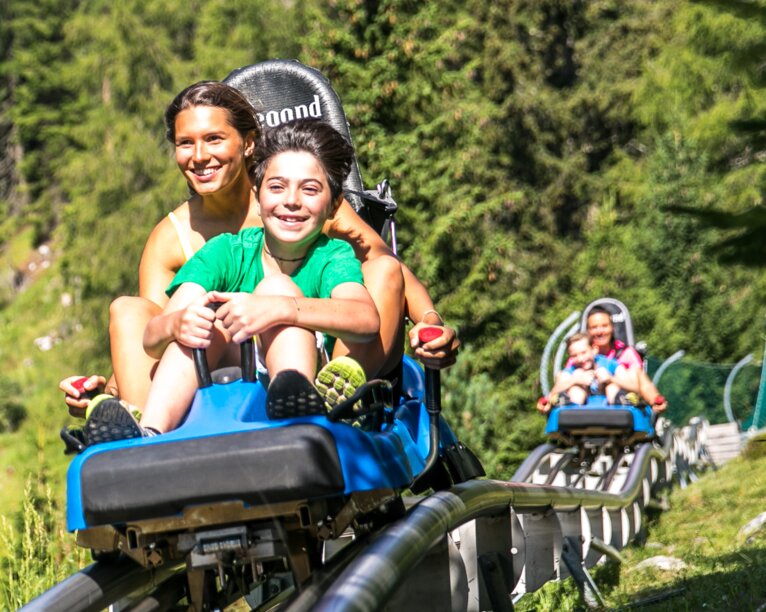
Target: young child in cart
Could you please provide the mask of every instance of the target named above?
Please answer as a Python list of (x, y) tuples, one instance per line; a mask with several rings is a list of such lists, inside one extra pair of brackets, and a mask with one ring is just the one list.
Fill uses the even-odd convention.
[(548, 397), (538, 403), (538, 409), (546, 415), (553, 406), (586, 404), (590, 396), (604, 395), (608, 404), (638, 405), (638, 380), (636, 374), (615, 360), (601, 355), (593, 344), (591, 336), (586, 333), (576, 333), (567, 340), (570, 364), (559, 373)]

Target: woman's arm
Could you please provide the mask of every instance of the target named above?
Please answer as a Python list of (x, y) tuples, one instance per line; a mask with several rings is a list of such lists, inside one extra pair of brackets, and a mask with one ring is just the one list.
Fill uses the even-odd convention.
[[(329, 221), (325, 228), (327, 235), (332, 238), (342, 239), (351, 245), (357, 258), (363, 263), (373, 260), (382, 256), (394, 256), (393, 252), (376, 231), (363, 220), (348, 202), (344, 200), (333, 218)], [(425, 286), (420, 282), (406, 265), (399, 261), (404, 279), (404, 292), (408, 310), (407, 314), (412, 321), (416, 323), (423, 321), (423, 315), (429, 311), (433, 312), (434, 306)], [(440, 319), (436, 321), (432, 316), (426, 323), (433, 325), (443, 325)]]
[(572, 373), (562, 370), (557, 376), (549, 394), (549, 396), (567, 391), (576, 384), (580, 384), (587, 386), (591, 380), (585, 381), (584, 370), (576, 370)]
[(208, 294), (202, 286), (190, 282), (180, 285), (168, 302), (162, 313), (152, 318), (148, 323), (145, 329), (143, 339), (144, 348), (148, 354), (156, 358), (161, 357), (166, 347), (171, 341), (176, 340), (180, 343), (193, 348), (207, 348), (210, 342), (216, 314), (207, 305), (209, 301)]
[[(460, 343), (453, 328), (446, 326), (436, 311), (426, 288), (405, 264), (399, 261), (404, 282), (405, 313), (415, 325), (409, 332), (410, 343), (416, 355), (427, 367), (439, 369), (450, 366), (455, 363)], [(344, 200), (333, 218), (326, 224), (325, 231), (329, 237), (342, 239), (351, 245), (357, 258), (363, 263), (384, 256), (393, 256), (392, 251), (377, 233), (360, 217), (349, 203)], [(427, 326), (442, 326), (442, 335), (421, 346), (418, 335), (420, 328)], [(376, 303), (383, 303), (383, 300), (375, 299)], [(380, 313), (384, 318), (387, 313)]]
[(638, 372), (638, 379), (640, 387), (639, 395), (645, 399), (650, 405), (655, 413), (663, 413), (667, 408), (668, 404), (666, 399), (660, 393), (658, 389), (643, 369), (639, 369)]
[(643, 360), (636, 350), (632, 347), (628, 346), (623, 351), (619, 358), (620, 363), (630, 371), (634, 371), (638, 381), (639, 389), (630, 389), (638, 392), (645, 401), (651, 405), (652, 409), (655, 413), (659, 413), (664, 412), (667, 408), (667, 402), (649, 377), (643, 369)]
[(168, 298), (165, 292), (176, 273), (183, 265), (186, 260), (175, 229), (169, 219), (166, 217), (158, 223), (149, 235), (143, 251), (139, 268), (139, 296), (149, 300), (163, 308), (168, 302)]
[[(416, 324), (408, 332), (411, 347), (415, 350), (415, 354), (427, 368), (442, 369), (455, 364), (460, 344), (455, 329), (444, 324), (440, 314), (436, 311), (433, 303), (425, 287), (406, 265), (401, 264), (405, 287), (406, 310), (408, 318)], [(440, 336), (422, 345), (419, 339), (419, 332), (422, 327), (440, 326), (442, 332)]]
[(391, 249), (374, 229), (362, 219), (350, 204), (344, 199), (333, 217), (325, 223), (324, 232), (331, 238), (342, 239), (351, 245), (357, 258), (362, 263), (380, 256), (393, 254)]
[[(329, 237), (342, 239), (351, 245), (357, 258), (363, 263), (384, 256), (392, 256), (393, 252), (374, 229), (363, 220), (348, 202), (344, 200), (333, 218), (326, 224), (325, 231)], [(404, 291), (407, 304), (407, 316), (415, 323), (423, 322), (432, 325), (444, 325), (439, 317), (429, 317), (426, 321), (423, 316), (430, 312), (434, 312), (434, 305), (425, 286), (419, 281), (408, 267), (400, 261), (405, 283)]]
[(414, 323), (424, 323), (427, 325), (433, 325), (440, 326), (444, 325), (440, 315), (436, 312), (434, 304), (425, 286), (413, 273), (405, 263), (401, 264), (405, 285), (406, 309), (408, 318)]
[(640, 390), (640, 381), (637, 372), (641, 371), (634, 368), (628, 368), (621, 364), (616, 369), (614, 375), (611, 376), (611, 380), (618, 386), (625, 391), (638, 393)]
[[(166, 290), (178, 271), (187, 262), (177, 234), (177, 230), (166, 216), (152, 230), (143, 251), (139, 269), (139, 296), (163, 309), (170, 303)], [(148, 354), (157, 358), (161, 355), (168, 343), (177, 338), (178, 326), (174, 321), (180, 315), (166, 311), (159, 314), (162, 318), (155, 322), (156, 316), (148, 320), (154, 322), (153, 327), (148, 336), (139, 336), (150, 343), (143, 346)], [(172, 311), (178, 311), (192, 301), (193, 297), (184, 304), (174, 307)], [(137, 331), (140, 335), (146, 332), (145, 328)]]
[[(113, 368), (114, 372), (105, 386), (103, 377), (91, 376), (85, 387), (89, 390), (103, 387), (106, 392), (118, 395), (117, 378), (123, 383), (127, 381), (134, 384), (125, 384), (125, 396), (133, 400), (128, 388), (136, 386), (136, 381), (131, 379), (140, 369), (136, 363), (145, 357), (141, 344), (136, 344), (136, 340), (142, 338), (146, 322), (151, 319), (153, 313), (161, 309), (168, 301), (165, 290), (175, 273), (186, 261), (172, 223), (165, 217), (152, 230), (143, 249), (139, 270), (139, 296), (121, 296), (110, 305), (110, 339)], [(66, 394), (66, 402), (77, 409), (87, 405), (88, 400), (81, 397), (78, 391), (71, 386), (71, 380), (80, 377), (68, 377), (60, 382), (59, 388)]]

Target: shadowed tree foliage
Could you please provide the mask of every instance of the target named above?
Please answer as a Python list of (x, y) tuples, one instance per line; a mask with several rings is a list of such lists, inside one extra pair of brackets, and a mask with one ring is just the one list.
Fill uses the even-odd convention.
[[(766, 249), (762, 238), (766, 229), (766, 209), (763, 204), (763, 178), (754, 187), (759, 190), (759, 200), (742, 212), (740, 205), (732, 210), (719, 207), (678, 206), (670, 208), (670, 212), (687, 215), (699, 221), (702, 226), (721, 230), (722, 237), (713, 243), (706, 254), (717, 258), (725, 264), (743, 264), (749, 266), (762, 266), (766, 260)], [(745, 145), (745, 150), (729, 163), (737, 169), (766, 162), (766, 109), (762, 107), (752, 107), (742, 117), (731, 119), (727, 124)], [(763, 89), (766, 84), (766, 66), (763, 61), (766, 56), (766, 43), (762, 38), (748, 37), (743, 43), (738, 41), (727, 55), (726, 65), (734, 73), (760, 91), (762, 100)], [(707, 7), (712, 11), (741, 22), (738, 28), (743, 29), (746, 24), (758, 24), (761, 31), (766, 27), (766, 7), (762, 3), (745, 0), (726, 2), (719, 0), (696, 0), (697, 4)], [(699, 44), (701, 48), (705, 41), (700, 39)]]
[[(24, 223), (33, 223), (40, 239), (49, 236), (56, 224), (64, 201), (59, 190), (50, 184), (49, 178), (60, 166), (62, 156), (52, 153), (66, 150), (71, 141), (67, 132), (76, 122), (68, 111), (68, 107), (75, 95), (73, 84), (64, 77), (64, 67), (71, 58), (71, 48), (65, 44), (64, 27), (68, 18), (81, 3), (77, 0), (41, 0), (41, 2), (5, 2), (2, 21), (7, 47), (7, 58), (3, 64), (3, 81), (9, 84), (7, 112), (13, 126), (13, 142), (21, 150), (17, 160), (23, 183), (25, 207), (23, 211), (15, 210), (22, 218)], [(15, 231), (16, 225), (8, 224), (8, 233)]]

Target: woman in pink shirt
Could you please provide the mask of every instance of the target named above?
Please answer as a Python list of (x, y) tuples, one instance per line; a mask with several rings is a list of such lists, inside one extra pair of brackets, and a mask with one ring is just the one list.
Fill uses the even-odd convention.
[(594, 347), (598, 349), (600, 355), (615, 359), (629, 370), (637, 373), (640, 391), (640, 395), (652, 406), (652, 410), (656, 413), (664, 412), (667, 407), (667, 402), (650, 379), (643, 369), (643, 360), (635, 349), (614, 338), (614, 328), (610, 313), (597, 305), (591, 311), (587, 319), (587, 331), (591, 336)]
[[(614, 328), (611, 315), (607, 310), (599, 306), (595, 306), (590, 312), (587, 319), (586, 330), (591, 337), (594, 348), (598, 349), (599, 354), (605, 357), (617, 360), (620, 365), (624, 366), (629, 373), (635, 375), (641, 397), (651, 406), (654, 413), (658, 414), (664, 412), (667, 408), (667, 402), (643, 369), (643, 360), (636, 350), (614, 337)], [(543, 396), (537, 401), (537, 409), (545, 415), (551, 410), (550, 398)], [(566, 365), (571, 365), (571, 359)]]

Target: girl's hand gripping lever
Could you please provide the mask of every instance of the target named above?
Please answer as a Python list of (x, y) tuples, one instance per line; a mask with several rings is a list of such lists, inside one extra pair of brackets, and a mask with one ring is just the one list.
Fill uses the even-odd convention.
[[(242, 380), (249, 382), (254, 382), (256, 378), (254, 363), (254, 340), (251, 338), (241, 344), (241, 364)], [(205, 388), (211, 386), (213, 382), (211, 373), (207, 359), (205, 349), (194, 348), (192, 352), (198, 381), (199, 388)], [(222, 305), (222, 302), (213, 302), (208, 304), (208, 308), (215, 311)]]

